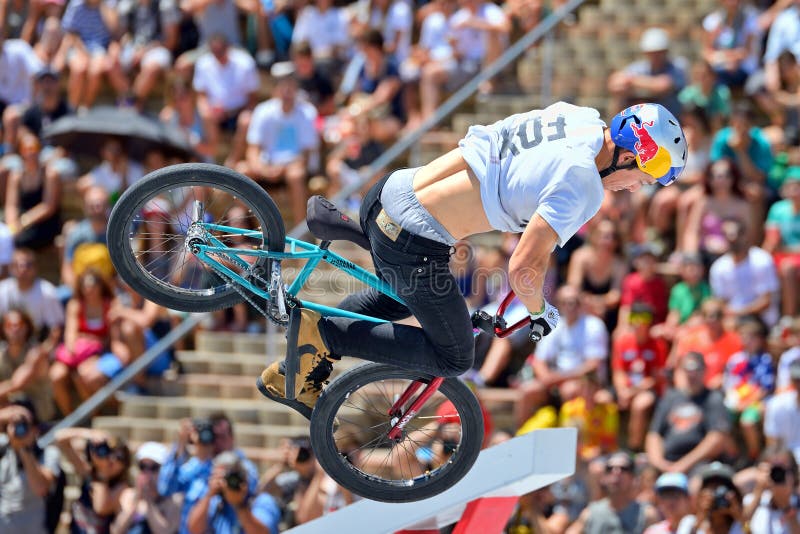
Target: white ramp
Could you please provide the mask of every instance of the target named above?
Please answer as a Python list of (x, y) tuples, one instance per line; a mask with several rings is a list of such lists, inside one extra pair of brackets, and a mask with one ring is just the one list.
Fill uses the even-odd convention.
[(356, 534), (390, 534), (403, 529), (436, 529), (456, 522), (461, 516), (468, 502), (483, 497), (506, 497), (522, 495), (572, 475), (575, 469), (577, 442), (577, 430), (573, 428), (560, 428), (535, 431), (482, 451), (473, 467), (465, 477), (450, 489), (429, 499), (406, 503), (387, 503), (363, 500), (286, 532), (293, 534), (317, 534), (326, 532)]

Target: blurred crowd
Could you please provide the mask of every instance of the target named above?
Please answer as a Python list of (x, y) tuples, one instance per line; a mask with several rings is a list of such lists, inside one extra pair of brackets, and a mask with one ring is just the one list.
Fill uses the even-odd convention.
[[(315, 0), (0, 0), (0, 430), (0, 531), (43, 532), (57, 525), (63, 507), (70, 515), (71, 532), (273, 532), (339, 508), (356, 498), (323, 475), (305, 438), (286, 440), (271, 470), (261, 474), (235, 445), (232, 422), (224, 415), (181, 423), (176, 443), (129, 445), (101, 431), (77, 428), (60, 431), (54, 445), (40, 450), (35, 439), (152, 346), (180, 317), (140, 297), (114, 276), (104, 239), (110, 209), (123, 190), (150, 172), (183, 159), (154, 143), (135, 155), (125, 135), (105, 135), (90, 158), (77, 140), (55, 144), (49, 133), (59, 121), (89, 119), (103, 106), (151, 118), (181, 133), (195, 160), (220, 162), (255, 179), (276, 198), (289, 224), (302, 220), (310, 193), (336, 194), (393, 142), (428, 119), (441, 101), (563, 1), (361, 0), (352, 3)], [(800, 532), (797, 462), (800, 458), (800, 284), (800, 0), (723, 0), (697, 20), (698, 52), (693, 64), (676, 54), (667, 30), (653, 26), (633, 35), (641, 58), (611, 74), (607, 82), (608, 114), (639, 101), (659, 101), (679, 117), (689, 142), (688, 167), (674, 186), (608, 195), (598, 215), (553, 257), (546, 293), (563, 314), (560, 326), (535, 347), (523, 333), (504, 339), (476, 338), (477, 365), (465, 378), (481, 390), (515, 388), (513, 425), (486, 435), (486, 446), (538, 428), (576, 426), (580, 437), (577, 475), (523, 498), (507, 529), (513, 532)], [(492, 310), (508, 290), (504, 272), (517, 236), (459, 243), (451, 263), (471, 308)], [(208, 328), (240, 331), (260, 329), (244, 311), (215, 314)], [(176, 366), (168, 350), (128, 387), (145, 394), (148, 382)], [(481, 100), (516, 86), (503, 76), (480, 86)], [(64, 507), (65, 464), (78, 482), (79, 495)], [(446, 435), (431, 449), (448, 455)]]

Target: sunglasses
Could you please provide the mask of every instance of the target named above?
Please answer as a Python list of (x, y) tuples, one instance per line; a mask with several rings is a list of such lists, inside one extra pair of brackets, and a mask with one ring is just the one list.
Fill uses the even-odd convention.
[(620, 472), (624, 472), (629, 473), (633, 472), (633, 465), (605, 465), (605, 473), (611, 473), (615, 470), (619, 470)]
[(145, 462), (139, 462), (138, 465), (138, 469), (142, 472), (146, 472), (157, 473), (160, 469), (160, 465), (155, 463)]

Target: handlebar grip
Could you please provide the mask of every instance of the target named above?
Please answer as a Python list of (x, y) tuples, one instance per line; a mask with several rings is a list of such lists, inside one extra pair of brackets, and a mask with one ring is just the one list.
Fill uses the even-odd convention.
[(531, 324), (531, 331), (529, 337), (532, 342), (537, 343), (543, 338), (544, 334), (544, 326), (537, 324)]

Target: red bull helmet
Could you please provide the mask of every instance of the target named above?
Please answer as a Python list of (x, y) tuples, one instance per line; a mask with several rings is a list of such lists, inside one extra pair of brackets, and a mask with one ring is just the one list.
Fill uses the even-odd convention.
[(655, 178), (659, 183), (665, 186), (676, 180), (685, 166), (687, 155), (687, 143), (682, 129), (677, 119), (665, 108), (659, 104), (652, 103), (636, 104), (625, 109), (613, 117), (611, 124), (611, 136), (614, 143), (619, 147), (632, 151), (636, 156), (636, 163), (640, 170)]

